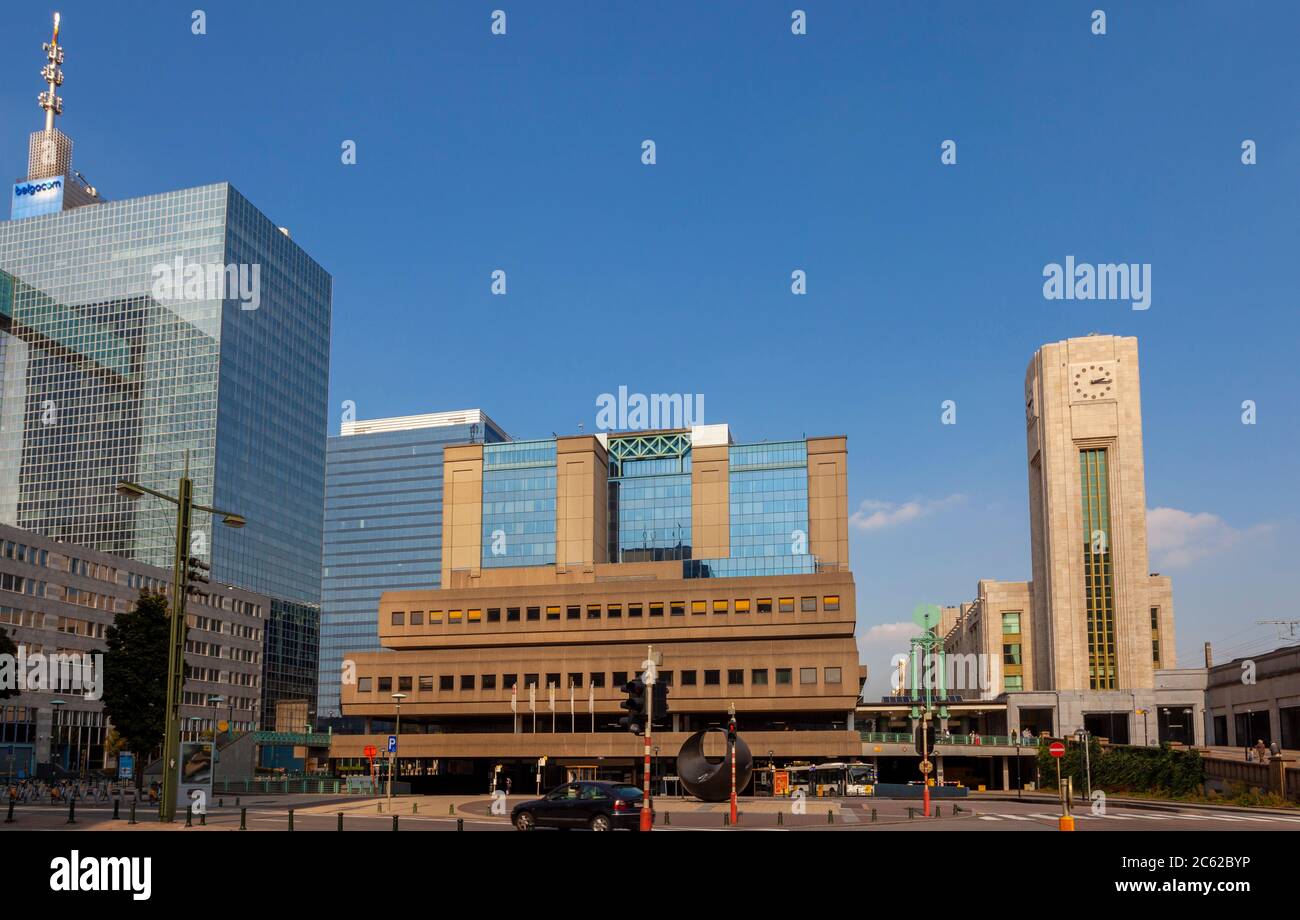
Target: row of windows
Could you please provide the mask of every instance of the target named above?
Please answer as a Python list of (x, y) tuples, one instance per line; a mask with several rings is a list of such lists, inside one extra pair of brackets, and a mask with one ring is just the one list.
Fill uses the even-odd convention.
[(0, 589), (37, 597), (44, 597), (46, 593), (46, 582), (8, 573), (0, 573)]
[(4, 558), (11, 559), (33, 565), (48, 566), (48, 551), (35, 547), (7, 540), (0, 547), (0, 553)]
[[(647, 611), (650, 617), (663, 617), (666, 609), (670, 616), (685, 616), (689, 607), (691, 615), (716, 614), (769, 614), (773, 612), (774, 597), (702, 600), (640, 603), (599, 605), (560, 605), (517, 607), (505, 607), (505, 622), (520, 622), (522, 613), (526, 622), (542, 621), (544, 609), (546, 621), (577, 620), (623, 619), (625, 610), (628, 619), (643, 618)], [(427, 612), (427, 624), (469, 622), (502, 622), (502, 608), (486, 608), (486, 618), (483, 607), (446, 610), (432, 610)], [(391, 626), (421, 626), (426, 624), (426, 611), (391, 611)], [(775, 597), (776, 610), (781, 613), (794, 613), (796, 598), (792, 597)], [(840, 610), (840, 595), (824, 595), (821, 608), (829, 613)], [(799, 599), (801, 612), (815, 612), (819, 609), (817, 596), (804, 596)]]
[[(437, 691), (510, 690), (517, 688), (539, 688), (543, 675), (539, 673), (525, 673), (521, 684), (517, 673), (498, 674), (482, 674), (438, 675), (383, 677), (359, 677), (357, 683), (357, 693), (393, 693), (396, 681), (396, 692), (433, 692), (437, 683)], [(658, 671), (658, 680), (666, 686), (673, 686), (675, 677), (679, 677), (678, 686), (722, 686), (724, 674), (726, 686), (744, 686), (747, 681), (746, 668), (724, 669), (684, 670), (676, 674), (672, 671)], [(776, 686), (793, 686), (796, 669), (800, 685), (817, 685), (818, 667), (788, 668), (754, 668), (748, 670), (748, 684), (752, 686), (770, 686), (772, 677)], [(563, 689), (580, 689), (584, 687), (584, 675), (590, 688), (605, 688), (606, 672), (569, 672), (565, 674), (553, 672), (544, 675), (546, 689), (561, 689), (561, 679), (568, 679)], [(821, 681), (828, 685), (842, 685), (843, 677), (841, 667), (824, 667)], [(629, 680), (629, 671), (610, 672), (610, 686), (620, 688)]]

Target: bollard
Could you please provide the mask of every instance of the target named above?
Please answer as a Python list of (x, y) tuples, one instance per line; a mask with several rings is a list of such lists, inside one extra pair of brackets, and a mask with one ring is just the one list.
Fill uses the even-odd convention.
[(908, 818), (910, 819), (914, 818), (914, 807), (909, 805), (907, 810), (908, 814)]
[(392, 819), (392, 823), (393, 825), (392, 830), (395, 832), (399, 830), (399, 817), (397, 814), (393, 814)]
[(120, 799), (116, 799), (114, 802), (112, 820), (120, 820)]
[(873, 824), (877, 821), (878, 815), (877, 809), (874, 807), (871, 808), (870, 819)]
[(337, 813), (337, 830), (341, 832), (343, 829), (343, 813)]
[(457, 818), (457, 832), (464, 832), (464, 818)]
[(236, 798), (236, 804), (235, 802), (236, 807), (239, 807), (241, 803), (240, 802), (240, 798), (238, 795)]
[(14, 814), (14, 801), (11, 797), (8, 804), (7, 816), (4, 823), (15, 823)]
[(412, 807), (412, 814), (418, 814), (418, 802), (413, 802)]
[(186, 820), (184, 826), (188, 828), (192, 826), (192, 805), (187, 805), (186, 812)]
[(729, 813), (723, 812), (723, 826), (726, 827), (730, 826), (730, 817)]
[(137, 823), (136, 818), (136, 801), (133, 799), (130, 804), (129, 820), (127, 824), (133, 825)]
[(671, 815), (669, 811), (665, 811), (664, 816), (664, 822), (665, 826), (671, 826)]
[(777, 826), (784, 826), (783, 817), (783, 812), (777, 812), (776, 818), (776, 822)]
[(199, 819), (200, 826), (206, 826), (206, 808), (204, 811), (200, 812)]
[(219, 804), (218, 802), (219, 807), (224, 807), (224, 798), (219, 798)]
[(382, 813), (383, 811), (383, 805), (382, 801), (381, 801), (377, 803), (377, 809), (378, 813)]
[(834, 814), (833, 810), (828, 810), (827, 817), (827, 824), (834, 824)]
[(456, 814), (455, 806), (454, 802), (449, 805), (449, 810), (448, 814), (452, 816)]
[(288, 830), (292, 832), (294, 829), (294, 809), (290, 808), (288, 811)]
[(247, 829), (246, 824), (246, 817), (247, 807), (241, 807), (240, 820), (240, 825), (239, 830), (243, 831)]
[(76, 824), (75, 811), (75, 798), (69, 798), (69, 812), (67, 824)]

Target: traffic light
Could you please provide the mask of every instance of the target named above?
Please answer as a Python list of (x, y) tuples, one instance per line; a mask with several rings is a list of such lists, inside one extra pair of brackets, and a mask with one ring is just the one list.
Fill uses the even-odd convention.
[(636, 735), (644, 734), (645, 724), (646, 684), (638, 677), (623, 684), (622, 691), (627, 695), (627, 699), (620, 704), (620, 708), (626, 710), (626, 714), (619, 719), (619, 726)]
[(734, 746), (737, 738), (737, 724), (734, 714), (729, 716), (727, 730), (727, 740), (729, 746)]
[(668, 702), (669, 688), (667, 684), (662, 681), (657, 681), (652, 688), (653, 707), (652, 712), (653, 726), (657, 728), (663, 727), (665, 728), (671, 726), (670, 711)]
[(207, 585), (210, 581), (209, 574), (212, 567), (195, 556), (188, 556), (186, 562), (186, 594), (205, 594), (197, 585)]

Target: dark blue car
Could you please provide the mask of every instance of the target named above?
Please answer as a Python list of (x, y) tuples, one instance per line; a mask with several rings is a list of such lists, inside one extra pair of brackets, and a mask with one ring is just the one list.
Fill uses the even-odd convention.
[(641, 817), (642, 789), (627, 784), (599, 781), (575, 781), (553, 789), (542, 798), (517, 804), (512, 811), (512, 822), (518, 830), (527, 831), (542, 827), (562, 829), (588, 828), (594, 831), (605, 831), (618, 829), (639, 830)]

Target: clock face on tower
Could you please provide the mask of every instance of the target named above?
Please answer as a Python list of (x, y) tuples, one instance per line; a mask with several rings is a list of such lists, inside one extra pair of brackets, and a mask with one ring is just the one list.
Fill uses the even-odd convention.
[(1117, 395), (1112, 363), (1095, 363), (1074, 365), (1070, 369), (1071, 402), (1080, 402), (1112, 399)]

